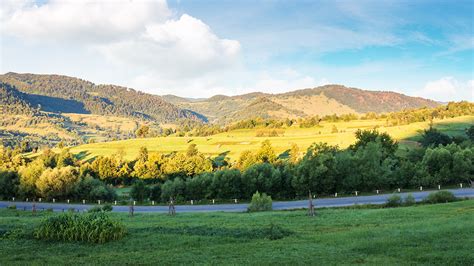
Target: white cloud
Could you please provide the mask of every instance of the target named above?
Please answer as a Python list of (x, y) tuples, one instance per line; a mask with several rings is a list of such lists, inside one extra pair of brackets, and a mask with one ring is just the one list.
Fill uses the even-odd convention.
[(432, 81), (427, 82), (424, 88), (417, 92), (417, 96), (428, 98), (443, 102), (452, 101), (467, 100), (474, 101), (474, 80), (470, 80), (466, 82), (459, 81), (453, 77), (449, 76), (447, 77), (443, 77), (438, 80)]
[(266, 73), (261, 74), (253, 88), (254, 91), (258, 91), (272, 93), (279, 93), (286, 92), (294, 90), (308, 88), (312, 88), (323, 85), (329, 84), (329, 81), (325, 78), (317, 80), (310, 76), (304, 75), (293, 69), (289, 68), (272, 74)]
[(140, 68), (147, 72), (155, 72), (157, 77), (174, 78), (185, 78), (198, 76), (211, 71), (219, 70), (234, 66), (238, 61), (240, 50), (240, 45), (238, 41), (225, 39), (221, 39), (213, 33), (209, 26), (204, 23), (200, 20), (185, 14), (178, 19), (170, 19), (163, 23), (155, 23), (147, 25), (145, 31), (137, 37), (119, 42), (103, 45), (98, 48), (107, 58), (114, 62), (120, 63), (126, 66), (132, 66)]
[(32, 1), (24, 0), (4, 2), (1, 6), (2, 10), (1, 15), (2, 31), (8, 34), (27, 39), (36, 40), (79, 41), (94, 42), (111, 40), (125, 37), (138, 31), (143, 30), (148, 23), (156, 21), (162, 21), (169, 17), (172, 13), (168, 8), (166, 1), (162, 0), (149, 1), (145, 0), (123, 0), (105, 1), (83, 0), (79, 1), (71, 0), (52, 0), (42, 5), (38, 5)]

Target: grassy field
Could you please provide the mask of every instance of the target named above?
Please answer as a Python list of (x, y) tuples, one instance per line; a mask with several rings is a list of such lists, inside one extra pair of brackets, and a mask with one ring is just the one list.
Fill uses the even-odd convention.
[[(27, 235), (14, 239), (0, 239), (0, 264), (108, 264), (254, 264), (262, 265), (279, 264), (380, 264), (413, 264), (474, 265), (474, 233), (472, 229), (474, 217), (474, 199), (460, 202), (434, 205), (425, 205), (392, 209), (331, 209), (317, 210), (317, 216), (312, 218), (306, 216), (306, 211), (280, 211), (261, 213), (213, 213), (177, 214), (176, 218), (161, 214), (138, 214), (134, 217), (116, 213), (111, 214), (114, 218), (122, 221), (129, 230), (125, 239), (100, 245), (78, 243), (48, 242), (33, 239)], [(45, 213), (36, 216), (16, 210), (0, 210), (0, 229), (7, 230), (22, 228), (29, 232), (46, 216), (57, 214)], [(270, 240), (261, 234), (271, 223), (287, 231), (288, 235), (280, 239)]]
[[(140, 147), (145, 146), (149, 151), (165, 153), (176, 151), (185, 151), (190, 144), (194, 143), (201, 152), (213, 156), (224, 153), (235, 161), (243, 150), (255, 150), (259, 148), (262, 141), (269, 139), (277, 152), (281, 153), (290, 148), (292, 143), (297, 144), (302, 152), (310, 145), (315, 142), (326, 142), (332, 145), (338, 145), (343, 148), (355, 142), (354, 132), (359, 129), (371, 129), (377, 126), (380, 131), (387, 132), (396, 139), (401, 141), (401, 147), (415, 145), (421, 130), (429, 127), (429, 122), (421, 122), (403, 126), (385, 127), (385, 120), (356, 120), (358, 121), (332, 123), (324, 122), (319, 127), (307, 128), (292, 127), (284, 130), (283, 136), (275, 137), (256, 137), (256, 129), (250, 129), (237, 130), (206, 137), (170, 137), (139, 139), (101, 143), (87, 144), (71, 148), (72, 153), (81, 154), (81, 158), (88, 159), (100, 155), (110, 156), (121, 149), (126, 151), (125, 159), (134, 159), (137, 155)], [(451, 135), (457, 135), (464, 134), (464, 129), (474, 123), (474, 115), (435, 121), (435, 127)], [(333, 126), (337, 127), (339, 133), (332, 133)]]

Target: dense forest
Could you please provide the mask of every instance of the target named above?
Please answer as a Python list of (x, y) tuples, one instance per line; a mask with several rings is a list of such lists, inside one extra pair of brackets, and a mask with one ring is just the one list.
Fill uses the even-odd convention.
[(291, 199), (306, 195), (310, 191), (322, 195), (337, 193), (352, 193), (356, 191), (393, 190), (397, 188), (406, 188), (431, 187), (467, 183), (474, 179), (474, 126), (470, 126), (463, 137), (452, 138), (432, 128), (424, 131), (420, 143), (421, 147), (408, 150), (400, 150), (397, 143), (387, 134), (372, 130), (356, 131), (356, 143), (345, 149), (321, 143), (315, 143), (302, 154), (296, 145), (289, 147), (289, 151), (279, 155), (275, 153), (269, 141), (264, 141), (258, 151), (244, 151), (235, 163), (231, 163), (224, 154), (211, 158), (199, 152), (194, 144), (190, 145), (186, 152), (164, 154), (148, 152), (146, 148), (142, 148), (136, 160), (128, 161), (123, 159), (124, 150), (118, 150), (116, 154), (110, 157), (99, 157), (87, 162), (79, 160), (64, 147), (59, 154), (46, 149), (35, 159), (23, 156), (23, 152), (29, 149), (27, 143), (15, 149), (3, 147), (0, 154), (0, 196), (6, 198), (14, 196), (24, 198), (110, 200), (118, 198), (110, 185), (132, 185), (132, 197), (137, 200), (151, 199), (165, 201), (174, 196), (179, 200), (224, 199), (249, 199), (255, 191), (264, 192), (277, 199)]
[(165, 101), (159, 96), (151, 95), (128, 88), (111, 85), (98, 85), (81, 79), (57, 75), (46, 75), (24, 74), (8, 73), (0, 76), (0, 82), (7, 84), (26, 94), (25, 99), (29, 100), (30, 105), (36, 108), (38, 107), (42, 110), (59, 113), (88, 113), (106, 115), (128, 116), (145, 119), (151, 119), (162, 122), (173, 122), (179, 119), (183, 118), (199, 120), (203, 118), (193, 112), (181, 109)]

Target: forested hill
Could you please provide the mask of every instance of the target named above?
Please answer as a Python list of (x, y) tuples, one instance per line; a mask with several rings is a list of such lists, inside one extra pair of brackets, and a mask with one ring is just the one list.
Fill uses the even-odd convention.
[[(164, 100), (159, 96), (148, 94), (128, 88), (112, 85), (97, 85), (91, 82), (76, 78), (58, 75), (46, 75), (26, 74), (8, 73), (0, 76), (0, 81), (10, 88), (14, 88), (23, 94), (15, 98), (21, 99), (23, 105), (27, 105), (34, 108), (39, 108), (43, 111), (58, 113), (69, 113), (90, 114), (124, 116), (149, 119), (161, 122), (174, 122), (179, 119), (185, 118), (195, 120), (203, 120), (204, 118), (192, 111), (182, 109)], [(9, 98), (14, 97), (10, 94)]]
[[(164, 99), (181, 107), (192, 110), (207, 116), (210, 121), (226, 123), (242, 119), (252, 118), (257, 114), (264, 118), (278, 118), (313, 116), (317, 115), (322, 116), (335, 114), (364, 113), (372, 112), (379, 113), (400, 111), (406, 109), (410, 109), (424, 107), (432, 107), (439, 106), (440, 103), (430, 100), (417, 97), (411, 97), (399, 93), (383, 91), (370, 91), (347, 87), (340, 85), (327, 85), (315, 88), (299, 90), (281, 94), (251, 93), (243, 95), (231, 96), (217, 95), (207, 99), (193, 100), (167, 95)], [(255, 102), (260, 103), (258, 107), (258, 112), (244, 112), (244, 110), (255, 110)]]

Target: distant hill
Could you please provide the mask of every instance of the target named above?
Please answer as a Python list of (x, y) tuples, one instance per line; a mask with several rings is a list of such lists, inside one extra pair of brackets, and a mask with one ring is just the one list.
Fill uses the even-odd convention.
[(58, 113), (69, 113), (88, 114), (109, 115), (131, 117), (152, 120), (160, 122), (174, 122), (179, 119), (202, 120), (202, 116), (192, 111), (182, 109), (162, 99), (162, 97), (145, 93), (128, 88), (112, 85), (97, 85), (91, 82), (76, 78), (58, 75), (46, 75), (26, 74), (8, 73), (0, 76), (0, 82), (4, 83), (22, 93), (22, 100), (30, 106), (47, 112)]
[(355, 113), (364, 113), (373, 112), (378, 113), (399, 111), (405, 109), (440, 106), (440, 103), (423, 98), (407, 96), (399, 93), (380, 91), (370, 91), (347, 87), (340, 85), (327, 85), (311, 89), (298, 90), (290, 92), (278, 94), (268, 94), (258, 92), (234, 96), (217, 95), (207, 99), (193, 100), (168, 95), (165, 99), (182, 108), (194, 111), (206, 116), (211, 122), (226, 123), (242, 119), (252, 118), (257, 116), (265, 118), (272, 118), (301, 117), (318, 115), (323, 116), (325, 115)]

